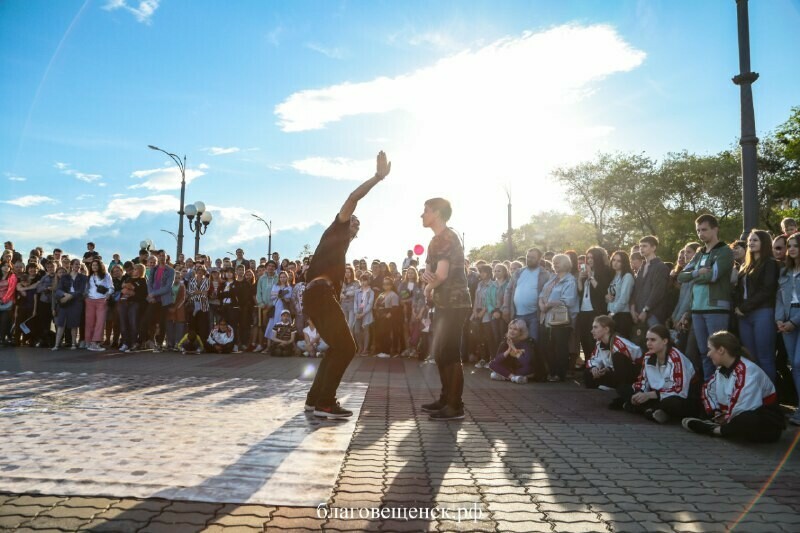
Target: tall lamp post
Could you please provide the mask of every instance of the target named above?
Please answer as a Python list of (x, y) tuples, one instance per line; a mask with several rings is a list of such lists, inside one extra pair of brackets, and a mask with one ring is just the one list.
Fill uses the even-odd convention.
[[(171, 235), (176, 241), (177, 243), (178, 238), (176, 234), (175, 233), (168, 230), (162, 229), (160, 231), (164, 232)], [(176, 259), (177, 261), (177, 256)]]
[(741, 133), (740, 144), (742, 148), (742, 171), (743, 185), (742, 194), (743, 216), (743, 230), (742, 239), (746, 239), (747, 234), (758, 225), (757, 154), (758, 137), (756, 138), (752, 88), (752, 83), (758, 79), (759, 74), (751, 71), (750, 56), (748, 0), (736, 0), (737, 11), (739, 59), (740, 73), (732, 78), (733, 83), (740, 86), (741, 114)]
[(195, 233), (195, 243), (194, 256), (196, 257), (199, 253), (200, 236), (205, 234), (209, 225), (213, 218), (211, 212), (207, 211), (204, 202), (198, 201), (193, 204), (188, 204), (182, 208), (189, 221), (190, 230)]
[(183, 252), (183, 240), (184, 236), (183, 227), (183, 217), (185, 213), (184, 207), (185, 191), (185, 184), (186, 157), (185, 154), (182, 161), (179, 156), (152, 145), (147, 145), (150, 149), (162, 152), (169, 156), (177, 165), (181, 173), (181, 183), (180, 204), (178, 213), (179, 215), (179, 227), (178, 234), (176, 238), (177, 242), (177, 249), (176, 258), (180, 256)]
[(507, 241), (509, 260), (513, 260), (514, 252), (513, 242), (512, 227), (512, 209), (510, 189), (508, 186), (505, 191), (508, 199), (507, 210)]
[(259, 216), (254, 214), (250, 214), (255, 218), (265, 224), (268, 230), (268, 250), (267, 259), (269, 260), (271, 253), (272, 229), (271, 230), (272, 222), (270, 219), (269, 223)]

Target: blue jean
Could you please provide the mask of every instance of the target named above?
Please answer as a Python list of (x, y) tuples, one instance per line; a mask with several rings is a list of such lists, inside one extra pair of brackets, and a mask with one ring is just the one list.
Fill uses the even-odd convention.
[[(800, 392), (800, 327), (796, 327), (793, 331), (787, 333), (783, 333), (783, 338), (786, 349), (794, 383), (796, 390)], [(800, 308), (791, 308), (789, 318), (794, 324), (800, 324)]]
[(513, 318), (524, 320), (528, 328), (529, 333), (529, 337), (533, 339), (538, 342), (539, 340), (539, 329), (538, 312), (528, 314), (518, 315)]
[(715, 332), (728, 329), (729, 325), (729, 315), (726, 311), (725, 313), (692, 313), (692, 326), (695, 334), (698, 350), (703, 368), (704, 380), (706, 381), (712, 377), (716, 369), (715, 366), (708, 356), (708, 338)]
[(738, 317), (739, 333), (742, 343), (753, 357), (755, 361), (774, 383), (776, 378), (776, 353), (775, 349), (776, 337), (776, 332), (774, 316), (774, 308), (760, 308), (747, 313), (742, 317)]

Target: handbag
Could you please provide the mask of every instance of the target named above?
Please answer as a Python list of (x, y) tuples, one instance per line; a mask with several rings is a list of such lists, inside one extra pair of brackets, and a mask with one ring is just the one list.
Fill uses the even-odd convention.
[(549, 311), (547, 318), (547, 326), (560, 326), (567, 325), (571, 324), (571, 322), (568, 309), (566, 305), (560, 304)]

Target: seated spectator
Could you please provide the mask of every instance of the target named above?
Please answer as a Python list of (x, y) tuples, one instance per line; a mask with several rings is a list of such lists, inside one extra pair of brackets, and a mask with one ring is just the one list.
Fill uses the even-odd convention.
[(708, 356), (717, 369), (702, 389), (702, 399), (705, 410), (710, 420), (695, 418), (684, 418), (682, 424), (685, 429), (698, 433), (732, 439), (740, 439), (752, 442), (776, 442), (786, 425), (778, 404), (775, 388), (770, 379), (758, 365), (747, 359), (747, 353), (738, 339), (728, 331), (719, 331), (708, 337)]
[(673, 345), (668, 328), (662, 325), (657, 325), (650, 328), (645, 336), (648, 352), (644, 357), (641, 373), (632, 387), (623, 398), (625, 402), (624, 407), (627, 411), (644, 414), (647, 419), (663, 424), (668, 422), (671, 417), (680, 418), (695, 415), (695, 400), (690, 393), (694, 380), (695, 372), (692, 362)]
[(177, 344), (176, 347), (182, 354), (198, 354), (204, 351), (204, 346), (201, 338), (194, 329), (190, 326), (187, 333), (185, 334)]
[(303, 331), (304, 340), (299, 341), (297, 344), (299, 350), (303, 352), (303, 356), (310, 357), (322, 357), (329, 347), (321, 337), (311, 319), (307, 319), (308, 325)]
[(496, 356), (487, 366), (492, 371), (490, 375), (491, 379), (500, 380), (508, 380), (514, 383), (527, 383), (529, 374), (533, 378), (533, 372), (535, 353), (535, 342), (530, 338), (528, 329), (525, 320), (518, 318), (512, 320), (509, 324), (505, 340), (499, 346)]
[(611, 402), (609, 409), (622, 409), (626, 398), (630, 395), (631, 386), (639, 373), (642, 355), (640, 348), (630, 341), (616, 334), (614, 320), (607, 316), (602, 315), (595, 318), (592, 325), (592, 334), (596, 342), (595, 349), (584, 370), (584, 384), (586, 388), (597, 388), (601, 386), (616, 389), (620, 396)]
[(278, 357), (287, 357), (295, 355), (295, 344), (296, 330), (291, 320), (291, 313), (288, 309), (284, 309), (280, 314), (280, 318), (273, 327), (270, 340), (270, 355)]
[(206, 345), (207, 351), (213, 353), (231, 353), (233, 349), (235, 337), (233, 328), (227, 324), (227, 320), (222, 317), (211, 331), (208, 337)]

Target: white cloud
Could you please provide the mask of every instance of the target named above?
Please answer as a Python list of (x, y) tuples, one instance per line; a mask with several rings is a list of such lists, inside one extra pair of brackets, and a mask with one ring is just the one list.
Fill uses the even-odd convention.
[(78, 201), (94, 198), (94, 195), (92, 194), (83, 194), (76, 197), (77, 202)]
[(323, 46), (316, 43), (311, 42), (305, 44), (305, 47), (310, 50), (314, 51), (332, 59), (343, 59), (344, 55), (344, 51), (341, 48), (335, 47), (332, 48)]
[(28, 181), (27, 180), (27, 178), (10, 173), (6, 172), (5, 174), (7, 177), (9, 181), (22, 182)]
[(305, 159), (291, 162), (291, 167), (304, 174), (341, 180), (364, 180), (374, 173), (375, 160), (356, 160), (339, 157), (334, 158), (314, 157), (310, 157)]
[(30, 207), (45, 204), (53, 204), (58, 203), (58, 201), (50, 197), (39, 195), (26, 195), (10, 200), (0, 202), (20, 207)]
[(229, 154), (239, 152), (241, 148), (235, 147), (231, 147), (227, 148), (221, 147), (208, 147), (201, 150), (210, 154), (208, 155), (215, 156)]
[[(372, 122), (388, 141), (374, 148), (385, 149), (393, 163), (393, 172), (358, 209), (362, 217), (362, 235), (352, 250), (367, 253), (385, 253), (388, 245), (368, 236), (369, 218), (397, 217), (396, 234), (420, 235), (417, 216), (407, 218), (409, 205), (417, 208), (428, 197), (443, 196), (454, 202), (454, 225), (466, 233), (471, 244), (496, 241), (505, 228), (506, 202), (503, 186), (512, 186), (515, 226), (528, 221), (531, 214), (546, 209), (565, 208), (562, 189), (549, 176), (553, 168), (591, 157), (599, 150), (607, 149), (615, 124), (598, 122), (596, 107), (608, 105), (592, 98), (606, 77), (638, 68), (647, 55), (628, 44), (613, 27), (602, 25), (585, 26), (569, 25), (505, 38), (446, 57), (425, 68), (392, 77), (379, 77), (362, 83), (349, 82), (295, 92), (274, 108), (281, 130), (295, 132), (332, 128), (349, 117), (376, 115)], [(338, 179), (363, 179), (374, 173), (374, 152), (359, 151), (338, 154), (341, 158), (318, 157), (312, 150), (305, 159), (291, 163), (295, 171)], [(411, 245), (426, 238), (424, 231)], [(361, 167), (361, 161), (370, 161), (369, 167)]]
[[(132, 178), (145, 181), (129, 186), (129, 189), (136, 189), (143, 188), (156, 191), (163, 191), (180, 189), (181, 185), (181, 175), (180, 170), (175, 166), (171, 165), (162, 168), (134, 171), (131, 175)], [(187, 168), (185, 175), (185, 180), (187, 184), (199, 177), (205, 175), (204, 170), (208, 169), (208, 165), (200, 164), (197, 169)]]
[[(96, 174), (90, 174), (72, 169), (68, 163), (56, 162), (54, 166), (63, 174), (72, 176), (81, 181), (88, 183), (92, 183), (102, 179), (102, 175)], [(100, 186), (105, 186), (105, 184), (99, 183)]]
[(523, 108), (542, 110), (553, 100), (578, 100), (587, 84), (615, 72), (631, 70), (643, 62), (645, 54), (628, 46), (611, 27), (599, 25), (590, 27), (562, 26), (540, 33), (525, 32), (521, 37), (501, 39), (476, 51), (470, 50), (440, 60), (433, 66), (392, 78), (382, 77), (363, 83), (344, 83), (321, 89), (304, 90), (293, 94), (274, 108), (283, 131), (300, 131), (320, 129), (347, 116), (403, 110), (422, 117), (430, 114), (455, 114), (466, 120), (479, 108), (485, 113), (511, 112), (518, 113)]
[(103, 9), (110, 11), (119, 9), (123, 9), (133, 14), (138, 22), (149, 24), (154, 13), (159, 6), (160, 0), (139, 0), (138, 7), (134, 7), (128, 4), (126, 0), (108, 0)]

